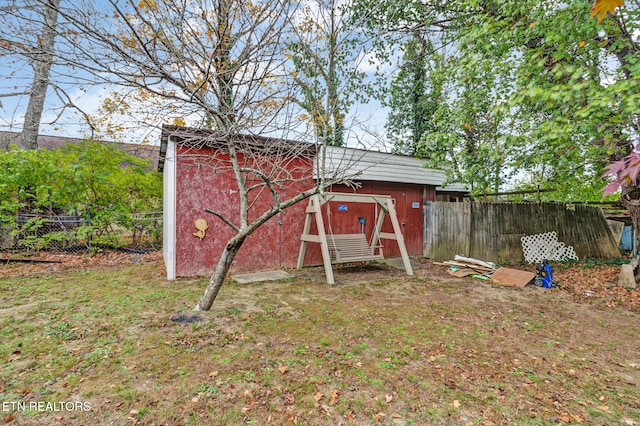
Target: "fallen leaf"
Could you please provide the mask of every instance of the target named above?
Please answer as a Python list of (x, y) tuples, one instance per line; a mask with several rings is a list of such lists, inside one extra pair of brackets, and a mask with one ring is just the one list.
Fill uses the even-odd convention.
[(12, 413), (9, 414), (3, 418), (3, 423), (7, 423), (11, 422), (14, 418), (14, 414)]
[(385, 395), (385, 400), (388, 404), (389, 403), (393, 400), (393, 396), (391, 395)]
[(461, 404), (459, 400), (454, 400), (453, 403), (454, 408), (460, 408)]
[(321, 400), (324, 396), (321, 392), (318, 392), (314, 395), (314, 399), (316, 402)]
[(379, 412), (374, 416), (374, 420), (376, 423), (381, 422), (383, 422), (386, 416), (384, 412)]
[(6, 362), (11, 362), (16, 360), (20, 358), (22, 353), (21, 352), (20, 350), (16, 350), (8, 357)]
[(331, 391), (331, 398), (333, 399), (337, 399), (338, 397), (338, 391), (334, 389), (334, 390)]
[(218, 371), (212, 371), (214, 372), (210, 372), (209, 375), (210, 378), (216, 377), (219, 373)]
[(278, 370), (283, 374), (287, 372), (288, 371), (288, 367), (286, 366), (282, 366), (278, 367)]

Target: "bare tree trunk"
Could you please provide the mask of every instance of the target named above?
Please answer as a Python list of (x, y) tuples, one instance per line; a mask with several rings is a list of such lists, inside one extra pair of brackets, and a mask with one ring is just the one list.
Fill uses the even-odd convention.
[(42, 31), (38, 39), (38, 44), (35, 56), (34, 76), (28, 105), (24, 120), (23, 128), (19, 146), (24, 149), (38, 149), (37, 140), (46, 94), (49, 84), (49, 77), (50, 71), (53, 61), (53, 57), (58, 16), (58, 9), (60, 0), (50, 0), (43, 11), (44, 19)]
[[(287, 200), (282, 202), (277, 197), (275, 200), (277, 204), (242, 228), (235, 228), (236, 234), (229, 240), (220, 256), (215, 270), (211, 277), (203, 295), (194, 309), (197, 311), (208, 311), (213, 304), (218, 294), (231, 267), (231, 265), (242, 245), (249, 236), (266, 222), (277, 214), (314, 194), (319, 192), (320, 188), (317, 186), (309, 190), (302, 192)], [(246, 211), (242, 218), (248, 217), (248, 207)], [(221, 218), (221, 216), (212, 211), (206, 210), (210, 213), (212, 213)]]
[(211, 277), (203, 295), (195, 309), (197, 311), (208, 311), (211, 307), (217, 296), (219, 291), (222, 286), (233, 261), (241, 246), (246, 238), (246, 236), (235, 235), (227, 244), (221, 255), (217, 265), (215, 271)]

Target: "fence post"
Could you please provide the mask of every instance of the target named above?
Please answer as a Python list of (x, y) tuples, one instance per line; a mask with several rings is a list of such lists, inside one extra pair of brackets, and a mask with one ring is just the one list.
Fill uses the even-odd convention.
[(88, 219), (87, 219), (90, 232), (89, 231), (88, 240), (88, 245), (87, 243), (88, 249), (88, 254), (91, 255), (91, 249), (92, 235), (93, 231), (91, 223), (91, 207), (90, 203), (87, 207), (87, 213)]

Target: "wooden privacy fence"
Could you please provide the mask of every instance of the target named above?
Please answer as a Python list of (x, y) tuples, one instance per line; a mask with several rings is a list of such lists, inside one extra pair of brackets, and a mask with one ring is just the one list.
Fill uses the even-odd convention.
[(620, 257), (618, 246), (600, 208), (580, 205), (570, 206), (560, 203), (529, 203), (525, 204), (503, 203), (485, 203), (469, 202), (461, 203), (439, 202), (427, 202), (424, 207), (424, 256), (436, 260), (450, 260), (457, 254), (504, 264), (513, 264), (524, 260), (521, 237), (555, 231), (559, 241), (568, 246), (573, 246), (576, 255), (581, 258), (613, 258)]

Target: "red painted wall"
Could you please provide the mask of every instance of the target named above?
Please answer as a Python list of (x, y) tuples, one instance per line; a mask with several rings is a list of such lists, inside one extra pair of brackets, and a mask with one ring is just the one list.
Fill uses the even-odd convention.
[[(409, 255), (421, 255), (423, 251), (423, 205), (425, 201), (435, 201), (435, 187), (413, 184), (368, 181), (360, 182), (361, 186), (356, 192), (391, 196), (395, 203), (397, 217), (405, 240), (405, 244)], [(364, 231), (369, 240), (374, 229), (375, 221), (380, 210), (373, 204), (343, 203), (328, 203), (331, 220), (327, 219), (334, 233), (354, 233), (361, 232), (361, 226), (359, 222), (359, 217), (365, 217)], [(393, 240), (383, 240), (383, 250), (385, 257), (396, 257), (401, 255), (397, 243)], [(393, 229), (390, 218), (386, 217), (381, 231), (393, 233)], [(336, 192), (355, 192), (351, 188), (344, 186), (335, 186), (329, 189)], [(348, 205), (348, 212), (338, 211), (338, 204)], [(327, 212), (325, 207), (325, 216)]]
[[(176, 167), (176, 276), (196, 276), (209, 275), (213, 272), (224, 246), (234, 233), (222, 220), (209, 213), (205, 212), (205, 208), (217, 211), (237, 222), (239, 217), (237, 186), (232, 171), (222, 166), (229, 155), (215, 154), (206, 148), (198, 151), (196, 157), (193, 150), (178, 145), (178, 160)], [(283, 268), (295, 268), (308, 200), (303, 200), (265, 223), (244, 242), (232, 265), (232, 272), (245, 272)], [(423, 202), (435, 200), (435, 188), (412, 184), (399, 184), (379, 182), (362, 182), (357, 193), (372, 193), (390, 196), (396, 200), (396, 210), (409, 255), (422, 255)], [(343, 203), (332, 202), (322, 208), (327, 232), (340, 233), (361, 233), (360, 216), (365, 218), (364, 232), (370, 239), (379, 209), (375, 204)], [(281, 198), (286, 199), (313, 186), (311, 159), (306, 158), (295, 158), (288, 161), (288, 170), (298, 178), (287, 187), (279, 188)], [(270, 208), (272, 202), (272, 195), (267, 192), (253, 197), (252, 218)], [(322, 260), (318, 244), (309, 242), (304, 265), (321, 265)], [(385, 257), (394, 257), (400, 255), (397, 243), (391, 240), (383, 240)], [(201, 218), (209, 222), (205, 237), (201, 241), (196, 235), (195, 221)], [(354, 192), (350, 187), (336, 186), (328, 190), (343, 192)], [(383, 228), (383, 232), (394, 232), (388, 217)], [(347, 204), (348, 211), (338, 211), (338, 204)], [(311, 232), (316, 234), (315, 223)]]
[[(211, 274), (228, 240), (234, 235), (234, 231), (220, 219), (209, 213), (205, 212), (205, 208), (220, 212), (238, 224), (239, 216), (237, 186), (232, 171), (223, 167), (223, 162), (229, 155), (215, 154), (207, 149), (200, 150), (197, 157), (193, 151), (179, 146), (176, 178), (176, 276), (198, 276)], [(302, 202), (271, 219), (254, 232), (243, 244), (232, 265), (232, 271), (253, 271), (286, 267), (295, 267), (301, 234), (303, 227), (306, 202)], [(282, 200), (314, 186), (314, 182), (311, 176), (312, 165), (309, 159), (297, 158), (289, 161), (288, 168), (301, 179), (292, 183), (287, 188), (278, 188)], [(268, 191), (252, 198), (251, 219), (270, 208), (273, 198)], [(192, 234), (196, 232), (195, 221), (200, 218), (205, 219), (209, 226), (202, 240)], [(223, 161), (211, 161), (216, 158)]]

